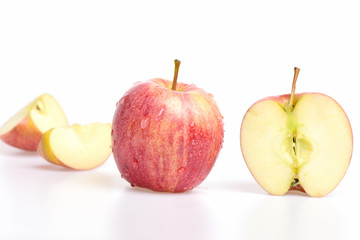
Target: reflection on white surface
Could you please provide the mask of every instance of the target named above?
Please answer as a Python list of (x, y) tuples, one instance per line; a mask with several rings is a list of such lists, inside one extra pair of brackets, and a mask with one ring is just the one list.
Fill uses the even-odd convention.
[(109, 189), (116, 189), (116, 185), (113, 180), (115, 180), (112, 176), (92, 171), (94, 172), (73, 172), (62, 179), (55, 181), (44, 190), (45, 205), (43, 210), (46, 214), (48, 231), (52, 233), (57, 239), (108, 239), (109, 235), (107, 230), (108, 226), (108, 220), (110, 212), (109, 204), (112, 197), (112, 193)]
[(319, 198), (312, 198), (296, 193), (292, 193), (282, 196), (270, 196), (252, 181), (214, 179), (206, 182), (190, 192), (178, 194), (159, 193), (137, 188), (131, 188), (129, 184), (121, 178), (112, 159), (100, 168), (89, 171), (73, 171), (50, 164), (33, 154), (26, 156), (0, 154), (0, 239), (81, 239), (104, 239), (108, 240), (123, 239), (145, 240), (158, 239), (174, 240), (183, 239), (210, 240), (255, 239), (280, 240), (325, 239), (329, 240), (340, 239), (360, 239), (357, 231), (358, 203), (359, 195), (354, 195), (350, 198), (338, 191), (330, 196)]
[(213, 224), (206, 205), (202, 200), (201, 193), (194, 191), (186, 193), (177, 194), (165, 193), (158, 193), (137, 188), (132, 189), (128, 188), (124, 195), (119, 196), (116, 203), (113, 214), (112, 227), (112, 235), (121, 239), (121, 236), (127, 236), (131, 239), (171, 239), (175, 240), (179, 239), (217, 239), (213, 229)]
[(115, 190), (122, 187), (118, 174), (114, 171), (105, 172), (100, 169), (89, 171), (75, 171), (50, 164), (35, 154), (24, 152), (24, 156), (17, 155), (15, 150), (13, 154), (1, 159), (0, 179), (6, 184), (0, 184), (1, 195), (0, 202), (0, 239), (108, 239), (108, 222), (110, 210), (109, 203)]
[(107, 239), (217, 239), (212, 220), (204, 194), (200, 191), (178, 194), (159, 193), (137, 188), (131, 188), (129, 184), (121, 178), (116, 168), (115, 163), (111, 161), (101, 168), (89, 171), (74, 171), (47, 163), (42, 159), (30, 153), (30, 156), (22, 157), (10, 157), (6, 159), (1, 158), (2, 167), (0, 171), (0, 189), (2, 193), (0, 200), (0, 239), (32, 239)]
[(286, 240), (291, 239), (293, 240), (312, 239), (316, 240), (323, 239), (331, 240), (336, 239), (342, 239), (339, 235), (342, 231), (338, 215), (334, 207), (324, 198), (312, 198), (305, 196), (296, 197), (291, 195), (283, 196), (273, 196), (255, 203), (248, 211), (249, 219), (246, 229), (247, 239), (269, 239)]

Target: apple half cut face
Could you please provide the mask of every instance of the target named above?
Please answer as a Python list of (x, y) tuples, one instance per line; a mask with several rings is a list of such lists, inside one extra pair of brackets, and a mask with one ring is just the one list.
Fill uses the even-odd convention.
[(12, 146), (26, 150), (36, 151), (39, 142), (44, 132), (52, 128), (60, 126), (67, 126), (68, 124), (66, 117), (63, 110), (60, 105), (56, 100), (56, 99), (49, 94), (43, 94), (27, 105), (6, 122), (0, 129), (0, 137), (3, 141)]
[(105, 123), (94, 123), (87, 125), (82, 125), (76, 124), (66, 127), (57, 127), (45, 132), (40, 142), (37, 150), (40, 156), (51, 163), (70, 168), (80, 170), (85, 170), (94, 168), (100, 165), (107, 160), (111, 153), (111, 124)]
[(287, 105), (291, 95), (284, 95), (277, 97), (270, 97), (259, 101), (250, 107), (243, 120), (241, 128), (241, 147), (244, 158), (249, 169), (256, 180), (265, 190), (274, 195), (284, 195), (289, 189), (302, 191), (311, 196), (319, 197), (328, 194), (340, 183), (348, 168), (352, 156), (353, 140), (350, 123), (344, 111), (338, 103), (330, 97), (319, 93), (304, 93), (295, 96), (292, 111), (288, 110)]

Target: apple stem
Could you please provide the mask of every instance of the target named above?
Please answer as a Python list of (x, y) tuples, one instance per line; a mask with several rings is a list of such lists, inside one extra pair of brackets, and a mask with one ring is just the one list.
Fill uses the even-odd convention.
[(295, 91), (296, 83), (299, 73), (300, 69), (296, 67), (294, 69), (294, 74), (292, 86), (291, 94), (288, 106), (289, 106), (290, 109), (288, 110), (292, 111), (294, 106)]
[(173, 76), (172, 90), (176, 90), (177, 81), (179, 69), (181, 61), (176, 59), (174, 61), (175, 65), (174, 78)]

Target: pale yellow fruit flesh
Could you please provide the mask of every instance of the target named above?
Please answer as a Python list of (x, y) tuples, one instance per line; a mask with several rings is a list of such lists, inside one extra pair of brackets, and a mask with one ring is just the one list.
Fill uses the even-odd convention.
[(84, 125), (75, 124), (69, 127), (61, 127), (53, 129), (48, 139), (48, 143), (43, 143), (48, 146), (43, 147), (45, 148), (51, 148), (52, 154), (56, 157), (56, 161), (53, 162), (59, 161), (64, 165), (70, 168), (82, 170), (94, 168), (100, 165), (108, 158), (111, 153), (111, 124), (93, 123), (94, 124)]
[(289, 154), (284, 147), (284, 142), (288, 134), (286, 128), (288, 120), (288, 116), (282, 107), (274, 101), (266, 100), (253, 105), (244, 118), (241, 131), (241, 143), (242, 151), (248, 167), (256, 180), (264, 189), (273, 194), (277, 195), (281, 195), (286, 193), (296, 175), (293, 169)]
[(6, 122), (4, 124), (0, 129), (0, 135), (2, 135), (12, 130), (17, 125), (28, 115), (32, 105), (34, 104), (32, 103), (30, 103), (18, 112)]
[(308, 139), (313, 147), (312, 154), (307, 154), (307, 158), (301, 159), (304, 163), (299, 172), (299, 179), (303, 187), (308, 194), (312, 196), (322, 196), (327, 194), (335, 188), (344, 176), (349, 165), (351, 159), (353, 143), (351, 126), (348, 119), (340, 105), (329, 97), (319, 94), (309, 94), (303, 96), (296, 106), (293, 112), (297, 123), (298, 134), (298, 138)]
[(244, 118), (241, 130), (241, 146), (245, 160), (251, 172), (259, 184), (268, 192), (275, 195), (284, 195), (296, 178), (309, 196), (323, 196), (332, 191), (342, 179), (348, 167), (352, 152), (352, 133), (350, 124), (346, 115), (341, 107), (331, 98), (325, 95), (315, 94), (304, 94), (296, 103), (293, 112), (286, 112), (283, 106), (273, 100), (260, 101), (251, 107)]
[(41, 139), (38, 145), (37, 150), (38, 154), (51, 163), (58, 164), (56, 165), (64, 166), (64, 164), (63, 164), (57, 159), (52, 150), (49, 143), (50, 143), (49, 139), (52, 133), (52, 131), (56, 128), (54, 128), (47, 131), (43, 134)]
[(29, 116), (31, 120), (39, 131), (43, 133), (48, 130), (54, 127), (61, 126), (66, 126), (68, 123), (65, 115), (60, 105), (55, 98), (48, 94), (43, 94), (37, 98), (33, 101), (27, 105), (13, 116), (0, 128), (0, 136), (10, 131), (15, 127), (27, 116)]
[(32, 107), (32, 111), (30, 111), (30, 117), (40, 132), (44, 132), (54, 127), (62, 126), (66, 126), (68, 125), (66, 117), (60, 105), (51, 95), (47, 94), (42, 94), (35, 102)]

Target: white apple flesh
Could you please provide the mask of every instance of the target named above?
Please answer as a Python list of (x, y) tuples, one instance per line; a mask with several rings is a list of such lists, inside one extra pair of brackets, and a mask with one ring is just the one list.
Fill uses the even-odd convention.
[(295, 87), (298, 70), (294, 78), (292, 94), (266, 98), (255, 103), (247, 112), (242, 122), (240, 139), (243, 156), (249, 169), (259, 185), (271, 194), (278, 195), (283, 195), (290, 189), (304, 191), (310, 196), (319, 197), (328, 194), (340, 183), (348, 168), (352, 156), (353, 140), (351, 126), (347, 116), (339, 104), (329, 96), (319, 93), (304, 93), (295, 95)]

